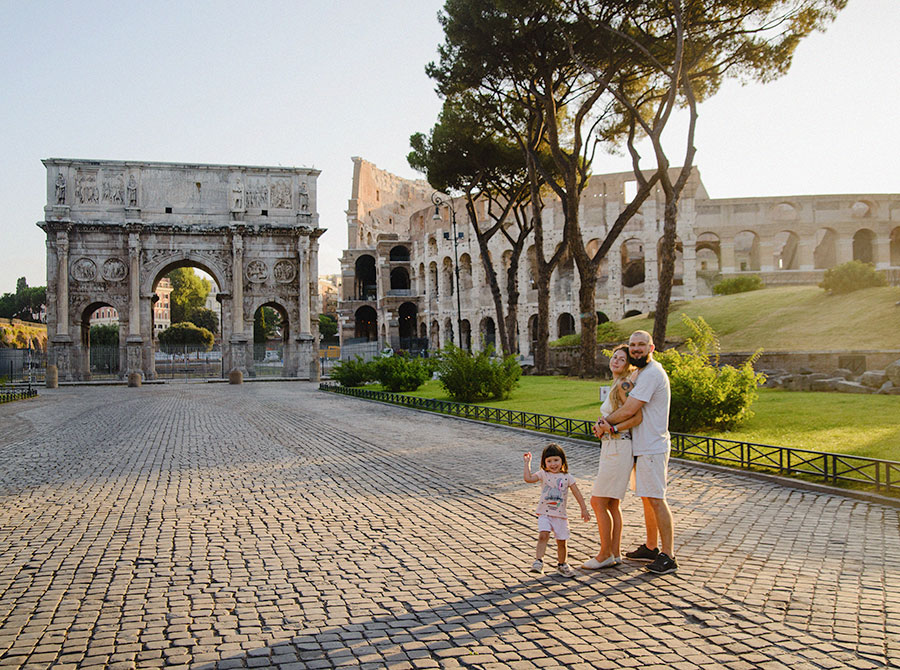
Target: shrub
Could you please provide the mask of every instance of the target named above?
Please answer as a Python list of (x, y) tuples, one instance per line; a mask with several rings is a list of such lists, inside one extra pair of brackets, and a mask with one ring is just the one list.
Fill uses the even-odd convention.
[(334, 366), (330, 374), (331, 379), (338, 381), (342, 386), (351, 387), (356, 387), (361, 386), (375, 379), (371, 364), (364, 361), (361, 356), (356, 356), (355, 359), (348, 359), (340, 362)]
[(475, 353), (470, 353), (450, 344), (441, 353), (437, 369), (440, 384), (454, 400), (461, 402), (477, 402), (489, 399), (506, 399), (521, 377), (521, 368), (513, 355), (500, 359), (493, 356), (494, 350), (490, 346), (485, 350)]
[(727, 295), (756, 290), (764, 288), (764, 284), (758, 275), (743, 276), (731, 277), (724, 279), (713, 286), (713, 293), (717, 295)]
[(887, 280), (883, 272), (876, 271), (873, 264), (855, 260), (841, 264), (825, 271), (823, 280), (818, 286), (831, 294), (846, 294), (860, 289), (887, 285)]
[(764, 374), (755, 372), (752, 365), (762, 350), (757, 352), (737, 368), (729, 365), (718, 366), (718, 341), (711, 327), (700, 316), (696, 322), (683, 314), (682, 320), (693, 333), (686, 343), (689, 352), (682, 352), (672, 349), (654, 355), (669, 375), (671, 386), (671, 396), (670, 429), (677, 432), (693, 432), (701, 430), (730, 430), (753, 415), (750, 407), (758, 396), (758, 387), (765, 379)]
[(161, 344), (167, 349), (173, 346), (195, 346), (207, 351), (211, 349), (214, 342), (214, 337), (212, 333), (205, 328), (201, 328), (189, 322), (182, 322), (174, 324), (159, 334), (158, 338)]
[(394, 355), (383, 357), (378, 357), (372, 361), (370, 365), (374, 378), (380, 382), (386, 389), (393, 392), (404, 391), (413, 391), (419, 388), (431, 375), (431, 368), (423, 359), (411, 358), (406, 354), (395, 353)]

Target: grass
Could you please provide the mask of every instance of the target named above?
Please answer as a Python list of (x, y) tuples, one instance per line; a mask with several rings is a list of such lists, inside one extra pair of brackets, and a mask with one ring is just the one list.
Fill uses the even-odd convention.
[[(761, 388), (759, 397), (752, 407), (756, 415), (734, 431), (707, 434), (727, 439), (900, 461), (900, 396), (873, 396), (816, 392), (791, 392)], [(525, 376), (508, 400), (480, 403), (489, 406), (580, 419), (595, 419), (600, 411), (599, 390), (601, 382), (576, 378)], [(447, 400), (448, 396), (437, 381), (432, 380), (408, 395)], [(379, 385), (367, 388), (380, 389)]]
[[(701, 315), (709, 323), (720, 338), (721, 350), (728, 352), (754, 351), (760, 347), (767, 351), (835, 351), (869, 349), (900, 349), (900, 307), (895, 306), (900, 299), (900, 287), (883, 287), (864, 289), (846, 295), (830, 296), (815, 286), (770, 288), (731, 295), (704, 298), (678, 304), (669, 315), (667, 335), (672, 338), (682, 339), (691, 335), (680, 320), (682, 312), (694, 319)], [(636, 316), (615, 323), (626, 334), (638, 329), (652, 331), (652, 319)], [(577, 344), (577, 334), (572, 342), (566, 344)]]

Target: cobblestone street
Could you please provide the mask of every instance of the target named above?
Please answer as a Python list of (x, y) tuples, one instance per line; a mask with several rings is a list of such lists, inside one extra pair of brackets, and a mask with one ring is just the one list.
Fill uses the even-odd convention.
[[(539, 436), (320, 392), (313, 383), (245, 383), (43, 389), (39, 398), (0, 406), (0, 668), (333, 668), (765, 668), (900, 668), (900, 509), (673, 464), (670, 487), (680, 572), (653, 577), (637, 563), (567, 579), (529, 573), (537, 532), (532, 510), (540, 490), (522, 481), (522, 452), (539, 452), (547, 440)], [(570, 562), (577, 567), (597, 550), (595, 523), (582, 523), (571, 500)], [(597, 447), (559, 439), (587, 497), (597, 464)], [(624, 503), (626, 549), (644, 541), (640, 500), (629, 496)]]

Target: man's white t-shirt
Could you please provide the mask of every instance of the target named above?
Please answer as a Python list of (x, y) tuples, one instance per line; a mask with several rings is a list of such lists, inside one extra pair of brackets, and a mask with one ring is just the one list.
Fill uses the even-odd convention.
[(646, 367), (642, 369), (638, 375), (634, 389), (630, 392), (628, 396), (644, 402), (641, 423), (632, 428), (632, 449), (635, 456), (667, 453), (670, 448), (670, 437), (668, 425), (671, 397), (669, 378), (660, 364), (652, 359)]

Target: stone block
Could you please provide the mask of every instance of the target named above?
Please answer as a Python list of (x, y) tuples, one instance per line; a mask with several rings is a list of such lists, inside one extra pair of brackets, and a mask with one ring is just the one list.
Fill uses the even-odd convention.
[(828, 378), (826, 379), (819, 379), (811, 381), (810, 390), (815, 391), (835, 391), (838, 382), (846, 381), (841, 378)]
[(877, 370), (873, 370), (862, 373), (858, 383), (874, 388), (879, 388), (887, 381), (887, 377), (884, 371)]
[(855, 382), (845, 381), (838, 381), (835, 386), (835, 390), (845, 393), (869, 394), (874, 392), (874, 389)]
[(243, 376), (242, 371), (238, 369), (233, 369), (229, 374), (229, 384), (238, 385), (243, 383)]
[(45, 382), (46, 388), (53, 389), (58, 388), (58, 369), (56, 365), (49, 364), (47, 367), (45, 374)]
[(900, 387), (895, 386), (890, 380), (886, 380), (876, 392), (876, 393), (881, 394), (890, 394), (892, 390), (896, 389)]
[(142, 376), (140, 372), (132, 372), (128, 374), (128, 387), (140, 387), (142, 383)]
[(783, 386), (786, 390), (801, 391), (807, 391), (811, 390), (811, 382), (808, 375), (804, 375), (795, 375), (785, 378)]
[(830, 377), (839, 377), (848, 380), (853, 379), (855, 375), (854, 375), (852, 371), (846, 368), (837, 368), (831, 373)]
[(900, 360), (897, 360), (886, 367), (885, 372), (886, 376), (894, 385), (896, 387), (900, 386)]
[(811, 382), (813, 381), (829, 379), (832, 376), (825, 373), (819, 373), (813, 373), (808, 376)]

